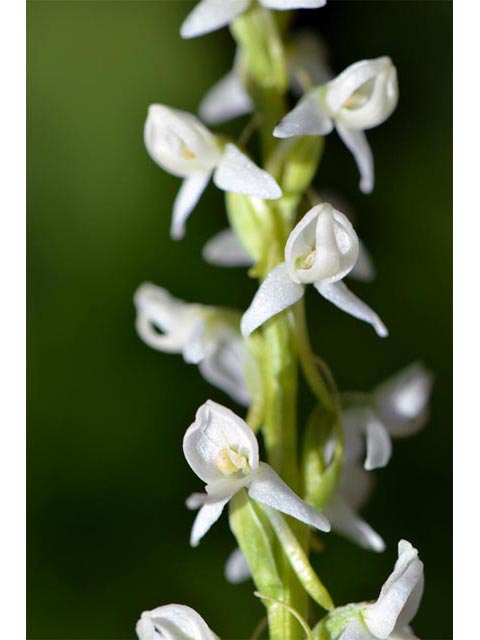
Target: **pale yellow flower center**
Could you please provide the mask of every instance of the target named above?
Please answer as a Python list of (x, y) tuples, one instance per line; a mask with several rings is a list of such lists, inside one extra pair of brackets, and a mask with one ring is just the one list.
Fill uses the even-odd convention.
[(225, 476), (229, 476), (238, 472), (241, 472), (246, 475), (250, 470), (250, 466), (246, 456), (237, 452), (229, 447), (220, 450), (215, 459), (215, 465), (220, 472)]
[(306, 255), (301, 257), (297, 258), (295, 268), (305, 270), (310, 269), (313, 265), (315, 261), (316, 255), (316, 249), (312, 249), (312, 251)]

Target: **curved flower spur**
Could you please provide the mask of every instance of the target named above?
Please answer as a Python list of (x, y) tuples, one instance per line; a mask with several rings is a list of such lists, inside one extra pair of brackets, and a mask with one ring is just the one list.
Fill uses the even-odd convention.
[(249, 195), (264, 199), (278, 199), (283, 195), (280, 187), (271, 175), (257, 166), (234, 144), (223, 141), (208, 130), (196, 117), (189, 113), (158, 104), (154, 104), (149, 107), (144, 129), (144, 142), (150, 157), (164, 170), (184, 180), (174, 203), (171, 230), (172, 239), (181, 239), (185, 233), (185, 223), (201, 196), (212, 176), (216, 186), (224, 191)]
[(245, 488), (252, 499), (262, 504), (286, 514), (322, 531), (330, 531), (329, 522), (323, 514), (306, 503), (292, 491), (269, 465), (259, 460), (258, 444), (254, 433), (244, 421), (230, 410), (210, 400), (198, 409), (194, 423), (188, 428), (183, 440), (183, 451), (190, 468), (206, 483), (206, 493), (194, 493), (186, 500), (189, 509), (200, 509), (193, 526), (190, 541), (192, 546), (197, 546), (200, 540), (220, 516), (226, 503), (239, 491)]
[(322, 296), (347, 313), (372, 325), (379, 336), (384, 337), (388, 335), (387, 329), (376, 313), (349, 290), (342, 280), (353, 268), (358, 258), (359, 244), (357, 236), (347, 217), (327, 203), (323, 203), (311, 209), (291, 232), (285, 247), (285, 261), (274, 268), (260, 286), (249, 308), (242, 317), (241, 328), (243, 335), (247, 336), (273, 316), (295, 304), (304, 294), (306, 284), (312, 284)]
[[(201, 0), (188, 15), (181, 27), (180, 33), (183, 38), (188, 39), (212, 32), (226, 26), (236, 18), (247, 10), (252, 4), (254, 0)], [(287, 10), (305, 8), (320, 8), (326, 4), (326, 0), (259, 0), (259, 4), (268, 9), (283, 10)]]
[(136, 625), (136, 632), (139, 640), (188, 640), (219, 640), (218, 636), (211, 630), (201, 616), (193, 609), (187, 606), (178, 604), (171, 604), (158, 607), (150, 611), (144, 611)]
[(360, 190), (365, 193), (370, 193), (374, 186), (374, 173), (373, 156), (364, 131), (382, 124), (393, 113), (398, 101), (398, 86), (396, 69), (389, 57), (385, 56), (376, 59), (360, 61), (351, 65), (335, 78), (324, 85), (312, 89), (304, 96), (293, 110), (284, 117), (274, 130), (274, 135), (279, 138), (285, 138), (304, 135), (327, 135), (335, 128), (343, 141), (354, 157), (360, 173)]

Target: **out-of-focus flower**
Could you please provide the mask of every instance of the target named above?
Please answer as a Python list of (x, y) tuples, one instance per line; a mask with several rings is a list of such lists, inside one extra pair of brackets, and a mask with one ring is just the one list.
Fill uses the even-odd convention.
[(274, 130), (274, 136), (281, 138), (285, 138), (303, 135), (327, 135), (335, 128), (345, 144), (354, 156), (361, 176), (360, 186), (361, 192), (368, 193), (373, 190), (374, 182), (373, 156), (364, 131), (377, 126), (384, 122), (394, 110), (398, 101), (398, 86), (396, 69), (389, 57), (385, 56), (370, 60), (364, 60), (351, 65), (335, 78), (323, 85), (310, 90), (290, 113), (286, 115)]
[[(186, 39), (196, 37), (219, 29), (227, 25), (249, 8), (253, 0), (201, 0), (189, 14), (181, 26), (180, 33), (182, 37)], [(269, 9), (284, 10), (307, 8), (318, 8), (326, 5), (326, 0), (258, 0), (260, 4)]]
[[(245, 62), (241, 50), (237, 49), (232, 69), (216, 83), (210, 89), (203, 98), (199, 107), (199, 117), (209, 125), (216, 125), (252, 112), (254, 107), (253, 102), (243, 82)], [(315, 33), (307, 31), (300, 31), (292, 40), (287, 49), (286, 53), (289, 81), (292, 91), (299, 97), (303, 94), (306, 84), (315, 86), (325, 83), (330, 79), (331, 75), (325, 61), (326, 56), (324, 46), (320, 39)]]
[(336, 636), (341, 640), (415, 640), (415, 636), (409, 626), (417, 611), (423, 594), (424, 584), (423, 563), (418, 557), (418, 551), (407, 541), (401, 540), (398, 545), (398, 558), (393, 571), (383, 586), (377, 600), (371, 603), (367, 602), (354, 605), (347, 605), (329, 615), (330, 619), (327, 623), (326, 628), (345, 624), (343, 632)]
[(181, 353), (187, 363), (197, 364), (202, 375), (208, 382), (221, 389), (242, 405), (248, 406), (252, 398), (251, 390), (260, 384), (256, 363), (238, 329), (238, 321), (232, 312), (198, 304), (190, 304), (173, 297), (164, 289), (149, 283), (144, 283), (136, 291), (134, 300), (137, 312), (136, 325), (137, 332), (143, 341), (154, 349), (170, 353)]
[(265, 199), (277, 199), (282, 196), (282, 191), (272, 176), (257, 166), (234, 144), (224, 143), (212, 133), (192, 114), (155, 103), (149, 107), (144, 129), (144, 139), (147, 150), (152, 159), (167, 172), (184, 179), (174, 204), (171, 231), (172, 238), (179, 239), (185, 235), (185, 223), (206, 187), (212, 175), (215, 185), (222, 190), (254, 196)]
[(218, 636), (211, 630), (200, 615), (193, 609), (187, 606), (176, 604), (168, 604), (149, 611), (144, 611), (136, 625), (136, 632), (139, 640), (219, 640)]
[(209, 400), (197, 410), (195, 422), (188, 428), (183, 441), (183, 448), (186, 459), (192, 469), (206, 484), (205, 493), (194, 493), (186, 500), (189, 509), (200, 509), (193, 526), (190, 541), (192, 546), (197, 546), (200, 540), (218, 519), (228, 501), (240, 490), (245, 488), (251, 497), (258, 502), (278, 510), (322, 531), (330, 531), (330, 525), (324, 515), (306, 503), (292, 491), (269, 465), (259, 460), (258, 444), (254, 433), (243, 420), (227, 408)]
[(385, 337), (388, 333), (386, 327), (375, 312), (351, 292), (343, 282), (343, 278), (352, 270), (358, 258), (359, 249), (358, 238), (351, 224), (344, 214), (336, 210), (329, 203), (323, 203), (312, 208), (296, 226), (291, 233), (285, 247), (285, 261), (274, 268), (260, 286), (249, 308), (242, 317), (241, 328), (243, 335), (248, 336), (270, 318), (296, 303), (304, 294), (305, 286), (311, 283), (322, 296), (346, 312), (372, 325), (379, 336)]

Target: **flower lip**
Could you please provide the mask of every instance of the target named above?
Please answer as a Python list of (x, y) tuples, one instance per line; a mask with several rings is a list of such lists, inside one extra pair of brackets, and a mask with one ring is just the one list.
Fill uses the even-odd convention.
[(148, 153), (157, 164), (167, 171), (179, 177), (186, 177), (199, 172), (210, 172), (217, 164), (221, 156), (221, 152), (215, 137), (196, 117), (189, 113), (158, 104), (153, 104), (149, 106), (144, 129), (144, 140)]
[(294, 282), (305, 284), (322, 281), (330, 283), (340, 280), (348, 274), (354, 266), (358, 256), (358, 238), (351, 224), (345, 215), (335, 209), (329, 203), (323, 203), (312, 208), (297, 225), (291, 233), (285, 248), (285, 259), (289, 275)]
[(353, 64), (326, 85), (325, 98), (325, 104), (330, 115), (349, 128), (359, 130), (367, 129), (377, 126), (386, 120), (394, 110), (398, 101), (398, 86), (396, 69), (389, 57), (384, 56), (373, 60), (364, 60)]

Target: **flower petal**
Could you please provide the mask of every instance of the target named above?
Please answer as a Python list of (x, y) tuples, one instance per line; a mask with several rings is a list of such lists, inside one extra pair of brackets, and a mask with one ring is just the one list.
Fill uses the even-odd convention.
[(374, 187), (374, 166), (373, 155), (365, 133), (363, 131), (350, 129), (343, 125), (337, 123), (336, 128), (339, 135), (342, 140), (354, 157), (356, 163), (360, 174), (360, 182), (359, 187), (361, 192), (367, 194), (372, 192)]
[(282, 195), (282, 190), (272, 176), (267, 172), (261, 169), (244, 154), (233, 144), (227, 143), (224, 153), (214, 173), (214, 182), (217, 187), (228, 192), (240, 193), (264, 199), (279, 199)]
[(330, 529), (330, 525), (327, 519), (321, 512), (309, 505), (291, 490), (288, 486), (268, 464), (260, 462), (258, 470), (248, 488), (248, 492), (251, 498), (259, 502), (293, 517), (317, 529), (328, 532)]
[(359, 251), (357, 261), (348, 276), (359, 281), (370, 282), (375, 278), (376, 274), (372, 258), (362, 241), (358, 238), (359, 246)]
[(198, 172), (184, 179), (175, 200), (174, 204), (172, 222), (170, 232), (171, 237), (176, 240), (183, 238), (185, 234), (185, 225), (186, 221), (193, 210), (205, 189), (211, 177), (211, 172), (202, 173)]
[(241, 332), (246, 337), (270, 318), (296, 303), (304, 293), (304, 286), (294, 282), (288, 276), (285, 263), (281, 263), (270, 272), (266, 279), (262, 282), (249, 307), (242, 317), (241, 324)]
[(347, 313), (372, 325), (379, 336), (384, 337), (388, 336), (388, 331), (379, 317), (373, 310), (350, 291), (342, 281), (331, 283), (314, 283), (315, 287), (322, 296)]
[(204, 504), (200, 509), (195, 519), (192, 529), (190, 539), (190, 545), (194, 547), (198, 546), (199, 542), (215, 522), (219, 519), (224, 507), (230, 498), (224, 498), (224, 499), (209, 503)]
[[(197, 411), (194, 423), (187, 429), (183, 441), (183, 451), (188, 463), (196, 474), (207, 483), (213, 483), (226, 480), (225, 474), (221, 472), (217, 465), (218, 457), (226, 449), (231, 448), (239, 454), (245, 456), (252, 471), (256, 470), (258, 463), (258, 444), (255, 436), (251, 429), (243, 420), (230, 410), (208, 399)], [(231, 482), (235, 482), (236, 478), (226, 478)]]
[(327, 135), (333, 130), (333, 123), (330, 117), (322, 110), (321, 103), (321, 93), (317, 87), (307, 93), (299, 102), (295, 108), (286, 115), (274, 129), (273, 135), (278, 138), (286, 138), (304, 135)]
[(180, 30), (180, 34), (182, 38), (187, 39), (195, 37), (217, 30), (228, 24), (236, 17), (242, 13), (249, 5), (251, 0), (224, 0), (201, 0), (189, 14), (183, 23)]
[(141, 616), (136, 625), (136, 633), (139, 640), (155, 640), (158, 636), (155, 629), (154, 625), (150, 617), (150, 612), (143, 612)]
[(413, 434), (424, 426), (428, 416), (428, 408), (433, 382), (433, 375), (420, 363), (414, 363), (377, 387), (374, 391), (374, 399), (380, 415), (391, 435), (395, 437), (403, 437)]
[(217, 346), (199, 365), (199, 369), (204, 378), (211, 384), (219, 388), (232, 397), (235, 401), (244, 406), (248, 406), (251, 401), (251, 393), (247, 384), (246, 376), (246, 372), (248, 365), (249, 354), (244, 341), (239, 337), (239, 338), (226, 341), (221, 341)]
[(373, 416), (370, 416), (366, 428), (366, 451), (367, 453), (364, 465), (365, 469), (369, 471), (375, 469), (385, 467), (390, 459), (392, 452), (392, 443), (388, 432), (383, 423), (378, 420)]
[(325, 6), (327, 0), (260, 0), (260, 3), (264, 6), (272, 9), (281, 10), (299, 9), (318, 8)]
[(199, 114), (202, 120), (208, 124), (213, 125), (219, 124), (249, 113), (253, 112), (253, 104), (251, 99), (243, 84), (241, 79), (236, 69), (233, 69), (214, 85), (203, 98), (199, 107)]
[(225, 567), (225, 576), (228, 582), (232, 584), (239, 584), (251, 578), (250, 570), (248, 564), (244, 555), (240, 548), (236, 548), (230, 555), (227, 560)]
[[(419, 593), (419, 587), (423, 581), (423, 564), (418, 557), (418, 551), (408, 542), (402, 539), (398, 546), (398, 558), (393, 571), (383, 586), (379, 597), (375, 603), (367, 606), (364, 615), (365, 622), (371, 633), (382, 640), (388, 638), (395, 628), (403, 609), (407, 606), (408, 617), (412, 617), (416, 612), (420, 600)], [(414, 608), (406, 605), (414, 594)], [(407, 624), (411, 621), (403, 618), (401, 624)]]
[(354, 510), (344, 498), (337, 493), (328, 502), (325, 508), (325, 514), (328, 518), (332, 527), (332, 531), (338, 532), (362, 547), (373, 551), (380, 552), (385, 551), (385, 544), (383, 540)]
[(142, 615), (148, 614), (153, 623), (160, 633), (162, 638), (172, 639), (177, 638), (187, 638), (190, 640), (218, 640), (218, 638), (211, 630), (200, 615), (193, 609), (185, 605), (173, 604), (169, 604), (155, 609)]
[(339, 640), (374, 640), (372, 636), (367, 628), (359, 616), (354, 616), (348, 623), (346, 627), (343, 632), (339, 638)]
[(216, 266), (229, 267), (250, 267), (253, 263), (252, 259), (245, 250), (238, 238), (232, 229), (228, 228), (214, 235), (203, 247), (202, 255), (206, 262)]

